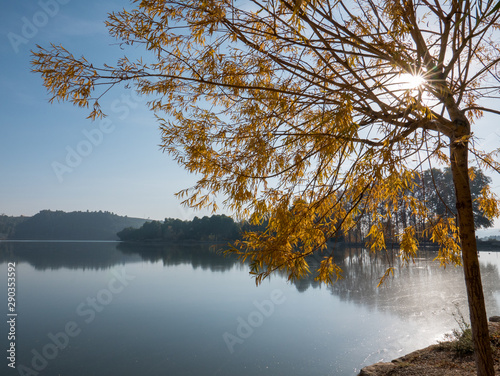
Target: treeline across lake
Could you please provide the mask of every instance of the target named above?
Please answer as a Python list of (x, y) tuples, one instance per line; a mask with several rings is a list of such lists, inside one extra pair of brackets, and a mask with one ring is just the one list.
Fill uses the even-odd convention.
[[(398, 243), (404, 229), (411, 225), (416, 231), (415, 236), (419, 242), (431, 242), (431, 232), (427, 230), (441, 219), (451, 218), (456, 220), (457, 214), (455, 204), (456, 198), (451, 169), (447, 168), (441, 169), (432, 168), (424, 171), (415, 177), (413, 188), (401, 192), (401, 199), (398, 203), (391, 202), (379, 209), (384, 218), (380, 224), (385, 238), (388, 243)], [(473, 168), (470, 172), (471, 179), (470, 184), (473, 203), (474, 218), (476, 230), (482, 228), (488, 228), (493, 226), (493, 220), (487, 216), (481, 204), (482, 191), (488, 187), (492, 180), (477, 168)], [(346, 243), (355, 244), (361, 244), (365, 242), (371, 228), (374, 223), (370, 217), (360, 215), (358, 219), (348, 232), (340, 235), (341, 239)], [(429, 216), (425, 218), (418, 214), (418, 210), (404, 203), (402, 196), (414, 198), (416, 202), (422, 203), (429, 210)]]
[(163, 221), (152, 221), (144, 223), (139, 229), (130, 227), (117, 233), (118, 237), (124, 241), (172, 241), (176, 242), (183, 241), (230, 241), (239, 239), (244, 231), (259, 229), (245, 222), (235, 222), (231, 217), (224, 215), (212, 215), (211, 217), (205, 216), (201, 218), (196, 217), (192, 220), (184, 220), (168, 218)]
[[(418, 214), (416, 209), (403, 204), (403, 195), (400, 203), (390, 203), (380, 208), (382, 220), (380, 224), (387, 243), (397, 244), (400, 240), (400, 235), (408, 226), (412, 226), (416, 231), (415, 235), (418, 241), (428, 243), (432, 242), (431, 234), (428, 230), (432, 225), (431, 221), (437, 221), (441, 218), (456, 218), (455, 199), (455, 193), (450, 169), (446, 168), (442, 170), (435, 169), (426, 170), (416, 176), (413, 188), (400, 193), (407, 197), (411, 197), (426, 206), (430, 213), (430, 217), (424, 218)], [(223, 215), (214, 215), (211, 217), (195, 218), (191, 221), (168, 218), (163, 221), (153, 221), (145, 223), (141, 228), (127, 228), (117, 234), (120, 239), (126, 241), (185, 241), (189, 240), (204, 241), (212, 241), (235, 240), (241, 238), (246, 230), (265, 230), (266, 226), (265, 220), (259, 227), (251, 226), (246, 222), (236, 222), (230, 217)], [(485, 213), (480, 204), (481, 192), (491, 183), (491, 179), (483, 174), (479, 169), (473, 169), (471, 173), (471, 187), (476, 229), (492, 227), (493, 222)], [(329, 238), (325, 232), (325, 240), (332, 240), (343, 243), (361, 245), (365, 243), (373, 225), (372, 218), (361, 215), (347, 232), (339, 232), (335, 234), (335, 238)], [(292, 204), (289, 211), (292, 216), (295, 209)], [(345, 208), (346, 212), (351, 209)], [(387, 210), (391, 211), (389, 216)]]
[(17, 216), (8, 216), (4, 214), (3, 214), (1, 215), (0, 216), (0, 239), (4, 239), (12, 236), (14, 233), (16, 226), (21, 223), (28, 219), (30, 217), (21, 216), (15, 217)]
[[(258, 226), (254, 226), (244, 221), (238, 222), (225, 215), (217, 215), (189, 220), (168, 218), (163, 221), (148, 221), (144, 219), (121, 216), (105, 211), (80, 211), (70, 212), (43, 210), (32, 217), (11, 217), (0, 214), (0, 239), (33, 240), (104, 240), (181, 242), (186, 241), (232, 241), (242, 238), (245, 231), (263, 231), (267, 228), (265, 220)], [(379, 224), (387, 243), (397, 244), (400, 240), (400, 235), (405, 228), (412, 226), (416, 231), (416, 236), (419, 242), (430, 242), (430, 232), (425, 230), (431, 227), (431, 221), (436, 221), (442, 218), (456, 218), (455, 196), (450, 169), (443, 170), (435, 169), (424, 171), (416, 177), (414, 187), (401, 192), (401, 202), (392, 202), (380, 208), (382, 220)], [(325, 239), (348, 244), (364, 244), (374, 224), (372, 218), (363, 216), (361, 212), (358, 219), (344, 232), (339, 231), (333, 235), (325, 233)], [(470, 172), (475, 177), (471, 181), (471, 187), (476, 228), (492, 227), (493, 222), (485, 213), (480, 204), (481, 193), (492, 181), (477, 168)], [(423, 203), (430, 212), (429, 218), (422, 218), (408, 205), (404, 204), (403, 196), (414, 197), (416, 202)], [(289, 209), (291, 217), (296, 209), (292, 204)], [(347, 207), (343, 209), (348, 211), (352, 209)]]
[(4, 222), (11, 225), (6, 227), (8, 239), (21, 240), (118, 240), (116, 233), (126, 227), (139, 227), (147, 220), (138, 218), (133, 218), (122, 216), (106, 211), (88, 211), (84, 212), (80, 211), (71, 212), (43, 210), (32, 217), (22, 217), (22, 221), (16, 217), (7, 217)]

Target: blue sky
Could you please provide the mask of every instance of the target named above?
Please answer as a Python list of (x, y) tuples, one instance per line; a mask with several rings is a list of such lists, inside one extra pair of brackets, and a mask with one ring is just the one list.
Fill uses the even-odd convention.
[[(160, 135), (156, 121), (145, 105), (145, 100), (135, 96), (132, 91), (121, 88), (111, 90), (101, 102), (103, 109), (108, 115), (104, 123), (100, 120), (93, 122), (87, 119), (88, 111), (63, 103), (48, 104), (49, 97), (39, 75), (30, 72), (30, 51), (38, 44), (48, 48), (49, 43), (61, 44), (76, 56), (82, 55), (97, 65), (106, 62), (113, 64), (123, 53), (114, 39), (109, 36), (104, 24), (107, 14), (130, 4), (118, 1), (27, 0), (6, 2), (1, 15), (0, 78), (1, 82), (0, 101), (2, 108), (0, 128), (0, 214), (15, 215), (33, 215), (44, 209), (71, 211), (78, 210), (106, 210), (122, 215), (155, 219), (170, 217), (185, 219), (208, 214), (184, 208), (174, 196), (175, 192), (193, 185), (196, 179), (187, 173), (159, 149)], [(485, 117), (473, 127), (479, 142), (492, 149), (500, 146), (500, 131), (497, 118)], [(494, 178), (493, 190), (500, 195), (500, 177), (487, 173)]]
[(123, 53), (108, 34), (104, 24), (108, 12), (119, 10), (127, 3), (116, 1), (39, 0), (5, 2), (0, 25), (2, 36), (0, 54), (2, 69), (0, 70), (2, 115), (0, 129), (0, 214), (15, 215), (33, 215), (44, 209), (71, 211), (78, 210), (106, 210), (122, 215), (158, 219), (169, 217), (186, 219), (207, 214), (184, 208), (173, 193), (194, 184), (195, 177), (187, 173), (159, 149), (160, 135), (156, 121), (145, 105), (145, 100), (134, 95), (133, 91), (122, 88), (110, 91), (101, 104), (108, 116), (105, 122), (87, 120), (88, 111), (63, 103), (48, 104), (49, 97), (39, 75), (30, 72), (30, 51), (38, 44), (48, 48), (49, 43), (61, 44), (77, 56), (84, 55), (91, 61), (114, 63)]

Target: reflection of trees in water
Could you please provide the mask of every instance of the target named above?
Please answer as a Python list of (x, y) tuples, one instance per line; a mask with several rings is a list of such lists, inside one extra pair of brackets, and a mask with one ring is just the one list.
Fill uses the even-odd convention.
[(0, 242), (0, 263), (9, 262), (27, 262), (38, 270), (52, 270), (61, 268), (76, 269), (108, 269), (114, 267), (115, 265), (141, 261), (155, 262), (162, 261), (165, 266), (184, 264), (192, 265), (193, 267), (223, 272), (229, 270), (239, 263), (234, 257), (225, 257), (219, 254), (207, 244), (155, 244), (100, 242)]
[[(389, 265), (389, 257), (391, 262), (394, 262), (394, 254), (370, 253), (361, 248), (341, 247), (334, 250), (335, 262), (344, 270), (342, 274), (344, 278), (337, 281), (332, 288), (339, 293), (341, 297), (348, 295), (353, 291), (364, 291), (371, 289), (377, 285), (378, 281)], [(320, 285), (314, 280), (315, 276), (312, 274), (301, 280), (292, 282), (300, 292), (306, 291), (309, 287), (316, 288)], [(318, 257), (312, 257), (308, 258), (311, 271), (317, 269), (321, 260), (322, 256), (318, 254)]]
[[(447, 304), (448, 299), (450, 304), (454, 301), (460, 301), (465, 298), (464, 283), (460, 269), (449, 267), (445, 270), (439, 268), (439, 264), (432, 261), (435, 256), (427, 251), (421, 251), (419, 256), (411, 266), (402, 266), (400, 260), (392, 254), (388, 255), (388, 260), (381, 257), (375, 258), (367, 250), (359, 250), (358, 261), (354, 257), (345, 268), (345, 279), (331, 288), (332, 293), (338, 295), (340, 299), (364, 305), (370, 309), (375, 309), (383, 311), (388, 310), (405, 316), (409, 314), (419, 316), (424, 311), (423, 302), (426, 302), (425, 310), (442, 310)], [(388, 278), (382, 286), (377, 287), (379, 281), (389, 266), (394, 267), (394, 278)]]
[(195, 269), (199, 267), (204, 270), (208, 270), (216, 272), (224, 272), (230, 270), (240, 262), (234, 257), (225, 257), (218, 252), (216, 247), (208, 244), (192, 243), (167, 244), (163, 243), (120, 243), (116, 248), (125, 254), (137, 254), (144, 260), (151, 262), (155, 262), (162, 261), (165, 266), (172, 266), (183, 264), (191, 265)]
[[(500, 264), (500, 257), (495, 264), (486, 261), (484, 262), (480, 259), (481, 270), (482, 276), (483, 289), (485, 296), (487, 307), (490, 302), (496, 303), (495, 307), (495, 311), (490, 313), (490, 315), (500, 315), (500, 303), (494, 295), (500, 292), (500, 274), (498, 268)], [(496, 253), (495, 254), (500, 256), (500, 254)]]
[[(335, 250), (335, 259), (343, 271), (344, 279), (338, 281), (329, 288), (332, 294), (338, 296), (340, 300), (362, 305), (371, 309), (386, 310), (406, 316), (408, 312), (417, 317), (425, 310), (441, 311), (446, 308), (451, 311), (455, 302), (466, 308), (464, 280), (462, 268), (450, 266), (445, 269), (440, 267), (438, 262), (432, 261), (437, 253), (430, 251), (421, 251), (414, 265), (402, 266), (395, 252), (381, 253), (371, 253), (364, 249), (347, 247)], [(73, 269), (109, 269), (116, 265), (144, 260), (153, 263), (161, 261), (165, 266), (173, 266), (183, 264), (215, 272), (226, 272), (240, 265), (243, 270), (247, 270), (235, 257), (223, 257), (207, 244), (178, 244), (82, 242), (0, 242), (0, 263), (11, 262), (27, 262), (38, 270), (66, 268)], [(487, 262), (480, 258), (483, 277), (483, 285), (487, 307), (496, 310), (490, 314), (499, 314), (495, 294), (500, 291), (500, 277), (497, 263)], [(299, 292), (319, 287), (318, 282), (314, 281), (314, 274), (293, 283)], [(377, 288), (378, 281), (390, 264), (395, 268), (394, 278), (389, 278), (382, 287)], [(310, 258), (311, 271), (317, 266), (321, 258)]]
[[(342, 269), (344, 278), (329, 287), (332, 294), (340, 298), (340, 300), (362, 305), (368, 308), (395, 313), (401, 316), (422, 316), (424, 311), (436, 314), (443, 310), (454, 312), (454, 302), (461, 307), (463, 314), (467, 313), (465, 286), (462, 267), (449, 266), (442, 269), (437, 261), (433, 261), (438, 253), (431, 251), (421, 251), (414, 263), (408, 266), (402, 266), (396, 252), (380, 253), (372, 253), (362, 248), (343, 248), (335, 251), (335, 260)], [(490, 309), (498, 310), (495, 293), (500, 291), (500, 278), (497, 264), (481, 262), (486, 303)], [(312, 275), (305, 279), (292, 282), (301, 293), (311, 287), (316, 288), (318, 284)], [(394, 267), (394, 278), (389, 278), (381, 287), (377, 287), (378, 282), (390, 265)], [(310, 263), (312, 270), (319, 261), (312, 259)]]
[(139, 261), (141, 257), (133, 256), (127, 256), (116, 250), (117, 242), (0, 242), (0, 263), (7, 262), (26, 262), (38, 270), (53, 270), (61, 268), (91, 270), (108, 269), (118, 264), (122, 264)]

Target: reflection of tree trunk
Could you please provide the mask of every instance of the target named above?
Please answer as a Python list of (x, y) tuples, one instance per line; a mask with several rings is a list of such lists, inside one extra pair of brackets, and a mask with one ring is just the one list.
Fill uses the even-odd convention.
[(468, 174), (468, 141), (458, 141), (452, 139), (450, 149), (451, 165), (456, 194), (456, 206), (458, 214), (458, 221), (462, 251), (462, 258), (469, 306), (470, 318), (476, 358), (477, 375), (484, 376), (494, 376), (494, 371), (492, 353), (490, 343), (487, 318), (478, 259), (470, 185)]

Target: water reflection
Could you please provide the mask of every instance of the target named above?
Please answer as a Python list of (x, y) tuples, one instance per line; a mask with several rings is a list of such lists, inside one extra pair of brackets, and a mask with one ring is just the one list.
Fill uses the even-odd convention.
[[(465, 315), (467, 308), (465, 284), (462, 268), (453, 266), (441, 267), (435, 259), (437, 255), (437, 251), (427, 250), (422, 250), (412, 264), (403, 266), (395, 251), (386, 253), (373, 253), (361, 248), (346, 248), (335, 250), (335, 260), (342, 269), (344, 278), (339, 280), (329, 288), (332, 295), (338, 296), (340, 300), (365, 306), (371, 310), (389, 311), (401, 317), (415, 316), (419, 317), (430, 311), (435, 314), (443, 310), (453, 311), (456, 304)], [(483, 256), (480, 261), (486, 305), (490, 308), (491, 313), (499, 312), (497, 298), (500, 291), (500, 276), (498, 268), (499, 262), (492, 262), (487, 252), (483, 252)], [(319, 284), (312, 275), (304, 279), (293, 282), (299, 292), (304, 292), (311, 288), (318, 288)], [(379, 281), (389, 266), (394, 267), (394, 277), (388, 278), (381, 287), (377, 287)], [(313, 259), (310, 263), (312, 270), (319, 261)], [(500, 256), (500, 253), (494, 253), (495, 256)]]
[(109, 269), (117, 265), (143, 261), (154, 263), (161, 261), (164, 266), (173, 266), (183, 264), (191, 265), (195, 269), (199, 267), (204, 270), (217, 271), (223, 272), (229, 270), (239, 263), (235, 257), (223, 257), (211, 245), (194, 243), (190, 244), (163, 244), (104, 242), (46, 242), (0, 241), (0, 263), (9, 262), (26, 262), (38, 270), (55, 270), (61, 268), (91, 270)]
[[(363, 305), (370, 309), (387, 310), (402, 316), (412, 315), (417, 317), (423, 314), (422, 302), (425, 301), (426, 311), (431, 307), (436, 312), (457, 302), (462, 308), (466, 306), (462, 268), (450, 266), (446, 268), (440, 267), (438, 262), (433, 261), (437, 254), (429, 250), (421, 251), (414, 264), (407, 266), (402, 265), (395, 252), (381, 253), (373, 253), (361, 248), (346, 247), (335, 250), (335, 259), (343, 271), (343, 278), (327, 289), (342, 301)], [(164, 266), (174, 266), (184, 264), (214, 272), (226, 272), (242, 264), (234, 257), (224, 257), (214, 250), (213, 246), (206, 244), (172, 244), (100, 242), (0, 242), (0, 262), (27, 262), (38, 270), (54, 270), (62, 268), (89, 270), (109, 269), (115, 266), (144, 261), (151, 263), (161, 262)], [(487, 252), (483, 252), (481, 263), (486, 304), (494, 310), (498, 308), (495, 295), (500, 292), (500, 276), (497, 262), (488, 262)], [(299, 292), (319, 288), (320, 284), (311, 275), (306, 278), (291, 282)], [(389, 278), (381, 288), (376, 286), (389, 265), (395, 267), (394, 278)], [(318, 265), (320, 260), (312, 258), (309, 260), (312, 271)]]
[(216, 272), (224, 272), (232, 269), (235, 265), (239, 263), (236, 257), (224, 257), (217, 251), (217, 247), (206, 244), (193, 243), (191, 244), (162, 244), (132, 243), (121, 243), (117, 245), (117, 249), (127, 255), (139, 255), (142, 259), (153, 263), (161, 261), (164, 266), (174, 266), (182, 264), (190, 264), (194, 269), (199, 268)]
[[(318, 284), (312, 277), (289, 284), (278, 276), (256, 288), (248, 273), (248, 267), (233, 258), (224, 258), (204, 244), (187, 245), (60, 242), (0, 242), (0, 263), (18, 261), (19, 307), (24, 322), (19, 327), (19, 364), (30, 365), (33, 349), (40, 351), (49, 340), (48, 333), (60, 332), (69, 321), (76, 321), (82, 330), (40, 376), (62, 374), (103, 376), (118, 374), (125, 376), (148, 375), (266, 375), (353, 376), (360, 367), (382, 360), (386, 361), (435, 342), (437, 337), (457, 326), (452, 316), (455, 301), (467, 314), (462, 268), (441, 268), (433, 260), (435, 253), (422, 251), (411, 267), (401, 266), (394, 254), (372, 254), (363, 249), (346, 248), (336, 250), (335, 258), (344, 271), (344, 279), (327, 288)], [(287, 300), (273, 311), (231, 355), (223, 339), (224, 333), (238, 334), (239, 318), (247, 319), (256, 309), (255, 302), (264, 302), (276, 288), (282, 291)], [(487, 306), (490, 314), (499, 314), (497, 301), (500, 297), (500, 254), (483, 253), (480, 258)], [(109, 290), (114, 271), (134, 276), (124, 291), (109, 298), (103, 291)], [(89, 310), (89, 299), (99, 299), (95, 320), (87, 323), (88, 314), (81, 315), (77, 309), (83, 302)], [(377, 284), (389, 264), (395, 266), (395, 277), (378, 289)]]
[(117, 265), (121, 265), (132, 262), (138, 262), (143, 259), (138, 255), (126, 255), (117, 249), (118, 242), (42, 242), (20, 241), (0, 241), (0, 263), (9, 262), (27, 262), (37, 270), (55, 270), (63, 268), (71, 269), (94, 270), (98, 270), (109, 269)]

